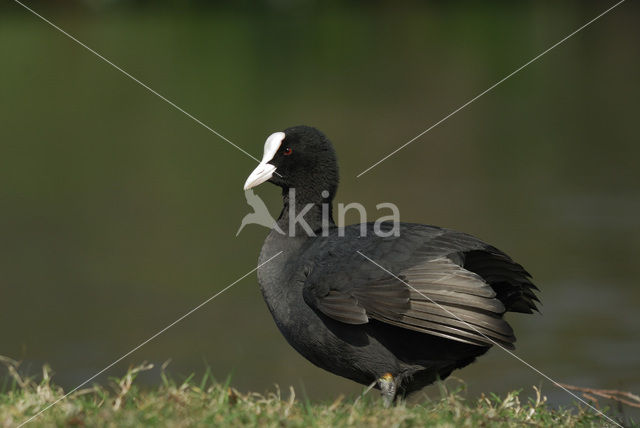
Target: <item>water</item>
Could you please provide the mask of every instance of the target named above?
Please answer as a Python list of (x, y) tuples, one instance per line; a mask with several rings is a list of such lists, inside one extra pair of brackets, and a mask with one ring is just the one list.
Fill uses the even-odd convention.
[[(518, 335), (517, 354), (556, 380), (574, 385), (640, 392), (639, 335), (640, 173), (636, 120), (640, 91), (637, 4), (625, 4), (359, 179), (357, 174), (600, 12), (598, 4), (553, 4), (449, 7), (445, 6), (322, 6), (288, 7), (283, 4), (246, 11), (232, 8), (199, 8), (197, 3), (185, 10), (151, 6), (55, 9), (36, 4), (52, 20), (257, 157), (268, 134), (299, 123), (317, 125), (334, 141), (340, 160), (342, 178), (337, 202), (359, 201), (374, 214), (376, 203), (388, 201), (400, 206), (402, 220), (441, 225), (469, 232), (498, 246), (527, 267), (542, 290), (542, 315), (509, 317)], [(35, 373), (42, 362), (50, 363), (61, 386), (73, 387), (254, 267), (266, 230), (250, 225), (234, 238), (241, 219), (249, 211), (241, 187), (255, 162), (18, 7), (2, 5), (0, 19), (0, 206), (0, 353), (20, 360)], [(177, 376), (200, 372), (207, 363), (220, 380), (231, 374), (238, 389), (262, 391), (287, 384), (316, 400), (359, 391), (359, 386), (314, 368), (287, 345), (270, 318), (252, 275), (111, 369), (107, 375), (121, 375), (129, 363), (171, 361), (170, 370)], [(542, 378), (497, 348), (457, 375), (467, 383), (469, 396), (521, 388), (529, 395)], [(275, 213), (279, 208), (279, 189), (262, 185), (257, 191)], [(570, 404), (572, 398), (543, 380), (543, 392), (556, 404)], [(157, 371), (143, 376), (143, 382), (158, 382)]]

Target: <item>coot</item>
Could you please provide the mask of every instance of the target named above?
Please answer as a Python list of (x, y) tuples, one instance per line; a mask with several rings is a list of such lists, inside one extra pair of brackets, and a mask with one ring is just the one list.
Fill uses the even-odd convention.
[(454, 370), (469, 364), (495, 344), (512, 349), (515, 337), (511, 327), (503, 318), (505, 312), (532, 313), (538, 301), (529, 273), (502, 251), (470, 235), (452, 230), (420, 224), (400, 223), (392, 234), (392, 225), (359, 224), (338, 228), (333, 221), (331, 205), (338, 186), (338, 166), (333, 146), (325, 135), (313, 127), (295, 126), (269, 136), (265, 143), (263, 159), (244, 184), (245, 191), (267, 181), (282, 187), (283, 208), (277, 223), (280, 230), (273, 229), (266, 238), (258, 261), (262, 263), (283, 252), (258, 269), (258, 280), (266, 303), (279, 329), (291, 346), (316, 366), (365, 385), (376, 384), (388, 404), (439, 379), (444, 379)]

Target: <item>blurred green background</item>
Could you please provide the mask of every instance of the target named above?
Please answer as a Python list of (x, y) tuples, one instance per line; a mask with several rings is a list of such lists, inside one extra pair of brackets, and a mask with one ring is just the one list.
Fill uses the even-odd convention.
[[(316, 125), (332, 139), (339, 155), (342, 179), (336, 202), (362, 202), (374, 219), (377, 203), (388, 201), (400, 206), (402, 220), (440, 225), (469, 232), (505, 250), (532, 272), (543, 294), (542, 316), (509, 315), (518, 337), (518, 355), (555, 379), (575, 385), (640, 391), (640, 262), (640, 149), (637, 129), (640, 94), (640, 6), (634, 2), (624, 4), (361, 178), (355, 175), (613, 4), (608, 2), (431, 3), (275, 1), (256, 3), (90, 1), (27, 2), (37, 11), (257, 157), (268, 134), (296, 124)], [(47, 361), (61, 386), (73, 387), (254, 267), (267, 229), (250, 225), (234, 237), (243, 216), (250, 211), (241, 188), (255, 162), (97, 58), (10, 0), (0, 7), (0, 354), (23, 360), (25, 369), (35, 372)], [(261, 297), (254, 274), (132, 355), (101, 378), (122, 374), (129, 363), (171, 361), (170, 370), (177, 375), (202, 372), (207, 363), (220, 380), (231, 374), (238, 389), (264, 391), (276, 383), (318, 400), (360, 391), (360, 386), (317, 369), (290, 348), (277, 330)], [(457, 375), (466, 381), (471, 395), (524, 388), (541, 383), (553, 403), (570, 403), (573, 399), (497, 348)], [(280, 209), (279, 189), (265, 184), (257, 190), (275, 215)], [(150, 384), (158, 381), (157, 371), (143, 377)]]

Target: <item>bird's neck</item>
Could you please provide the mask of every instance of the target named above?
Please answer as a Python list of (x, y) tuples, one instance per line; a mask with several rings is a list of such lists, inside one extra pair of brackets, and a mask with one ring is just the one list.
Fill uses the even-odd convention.
[(334, 195), (326, 191), (320, 191), (296, 189), (292, 188), (283, 188), (283, 209), (277, 222), (278, 225), (284, 234), (288, 236), (299, 236), (303, 235), (312, 236), (327, 236), (330, 229), (335, 227), (332, 212), (332, 201)]

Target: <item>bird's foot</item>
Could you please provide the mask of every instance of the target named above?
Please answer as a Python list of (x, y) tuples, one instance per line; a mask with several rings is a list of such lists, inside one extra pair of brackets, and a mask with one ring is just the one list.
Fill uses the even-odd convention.
[(396, 396), (397, 389), (395, 379), (391, 373), (386, 373), (377, 380), (378, 385), (380, 389), (383, 401), (385, 407), (390, 407), (394, 401)]

